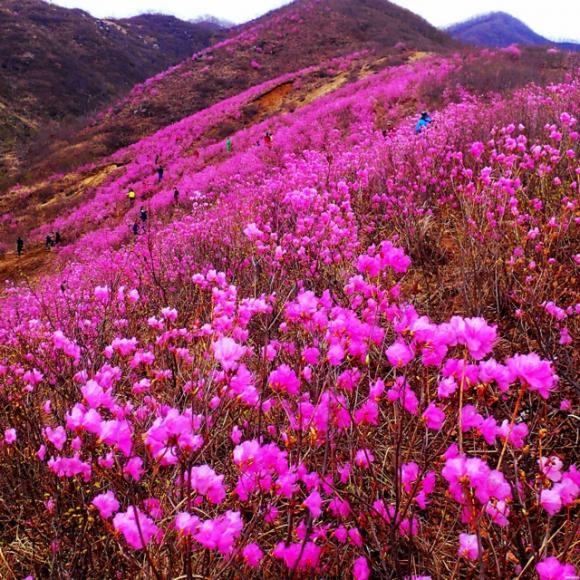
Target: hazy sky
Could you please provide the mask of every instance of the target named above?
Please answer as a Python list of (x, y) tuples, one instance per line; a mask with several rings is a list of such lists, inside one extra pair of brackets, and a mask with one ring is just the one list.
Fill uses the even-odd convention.
[[(574, 39), (580, 41), (580, 0), (393, 0), (398, 4), (407, 8), (421, 15), (436, 26), (448, 25), (482, 13), (499, 10), (505, 11), (522, 20), (538, 33), (553, 39)], [(148, 11), (155, 11), (173, 14), (184, 19), (190, 19), (202, 15), (212, 14), (217, 17), (238, 23), (246, 21), (288, 3), (289, 0), (87, 0), (53, 0), (61, 6), (82, 8), (99, 17), (114, 16), (120, 17), (133, 15)]]

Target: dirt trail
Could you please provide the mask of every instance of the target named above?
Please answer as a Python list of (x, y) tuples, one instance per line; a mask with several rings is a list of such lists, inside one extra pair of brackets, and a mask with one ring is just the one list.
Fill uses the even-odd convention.
[(36, 277), (42, 273), (50, 263), (50, 259), (54, 255), (42, 245), (36, 245), (31, 247), (26, 247), (22, 255), (18, 257), (16, 251), (7, 252), (0, 260), (0, 281), (3, 282), (10, 280), (16, 281), (25, 279), (29, 277)]
[(288, 81), (277, 86), (255, 99), (253, 102), (260, 107), (262, 113), (270, 114), (279, 110), (279, 108), (285, 103), (285, 98), (293, 89), (294, 81)]

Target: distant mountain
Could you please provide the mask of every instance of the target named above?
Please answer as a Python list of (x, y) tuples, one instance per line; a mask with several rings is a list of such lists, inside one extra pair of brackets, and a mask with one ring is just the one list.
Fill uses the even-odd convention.
[(145, 15), (123, 20), (99, 20), (83, 11), (66, 9), (40, 0), (0, 0), (0, 135), (6, 152), (8, 143), (17, 143), (36, 131), (47, 121), (80, 116), (98, 109), (127, 92), (132, 86), (178, 62), (209, 45), (214, 37), (222, 35), (222, 30), (217, 24), (208, 22), (185, 22), (173, 17), (158, 15)]
[[(83, 160), (90, 160), (85, 147), (98, 147), (97, 155), (102, 156), (174, 122), (254, 86), (281, 75), (315, 65), (330, 59), (366, 50), (376, 54), (395, 53), (401, 50), (440, 51), (456, 45), (451, 38), (411, 12), (384, 0), (297, 0), (254, 21), (231, 29), (226, 40), (185, 61), (175, 68), (135, 89), (129, 97), (116, 104), (104, 118), (74, 136), (75, 143), (84, 142)], [(61, 143), (55, 153), (59, 156), (63, 148)]]
[(493, 12), (448, 27), (447, 32), (456, 39), (465, 43), (490, 48), (502, 48), (515, 44), (531, 46), (556, 46), (568, 50), (580, 50), (580, 45), (573, 43), (556, 43), (538, 34), (517, 18), (503, 12)]

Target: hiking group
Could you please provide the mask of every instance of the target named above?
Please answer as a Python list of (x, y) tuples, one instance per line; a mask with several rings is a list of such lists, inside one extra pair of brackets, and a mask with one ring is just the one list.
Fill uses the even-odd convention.
[(58, 230), (56, 233), (50, 234), (47, 235), (45, 241), (45, 247), (48, 251), (49, 250), (55, 246), (60, 244), (62, 242), (62, 238), (60, 233)]
[[(139, 214), (139, 218), (141, 222), (141, 226), (144, 234), (146, 232), (146, 228), (148, 216), (147, 212), (143, 206), (141, 206)], [(139, 234), (139, 222), (135, 221), (132, 227), (132, 231), (135, 236)]]
[[(421, 135), (427, 127), (434, 122), (427, 111), (423, 111), (415, 126), (415, 135)], [(46, 236), (45, 246), (48, 251), (53, 247), (60, 244), (62, 240), (60, 231)], [(147, 221), (148, 217), (147, 212), (143, 206), (140, 207), (139, 217), (142, 231), (146, 232)], [(155, 172), (157, 176), (158, 183), (162, 181), (164, 176), (164, 167), (159, 162), (159, 156), (155, 158), (156, 167)], [(266, 146), (271, 147), (273, 143), (273, 134), (269, 130), (264, 133), (263, 141)], [(19, 258), (24, 250), (24, 240), (19, 235), (16, 245), (16, 251)], [(131, 187), (127, 193), (130, 206), (133, 206), (137, 197), (136, 191)], [(233, 153), (233, 145), (232, 140), (229, 136), (225, 142), (226, 153)], [(136, 237), (140, 231), (140, 226), (139, 221), (135, 221), (131, 227), (133, 233)], [(179, 205), (180, 192), (176, 187), (173, 192), (173, 199), (175, 204)], [(383, 137), (387, 137), (387, 130), (383, 128), (382, 133)], [(199, 157), (199, 153), (197, 150), (194, 155), (195, 159)], [(260, 142), (259, 139), (255, 144), (259, 146)]]
[[(45, 249), (50, 250), (54, 247), (62, 243), (62, 237), (59, 230), (54, 233), (47, 234), (45, 241)], [(24, 239), (19, 235), (16, 242), (16, 253), (18, 257), (21, 257), (24, 251), (25, 244)]]

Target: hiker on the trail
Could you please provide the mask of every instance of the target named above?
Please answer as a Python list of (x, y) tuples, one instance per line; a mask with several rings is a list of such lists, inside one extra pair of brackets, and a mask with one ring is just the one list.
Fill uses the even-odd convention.
[(24, 246), (24, 242), (22, 238), (20, 237), (18, 237), (17, 242), (17, 254), (19, 258), (22, 254)]
[(264, 136), (264, 141), (267, 146), (271, 146), (273, 141), (273, 137), (271, 132), (267, 130)]
[(180, 193), (178, 189), (176, 187), (174, 190), (173, 196), (175, 205), (176, 204), (180, 203), (179, 202)]
[(146, 223), (147, 219), (147, 213), (143, 206), (140, 209), (140, 218), (144, 225)]
[(54, 239), (55, 245), (59, 245), (62, 241), (61, 235), (59, 231), (56, 231)]
[(427, 111), (423, 111), (425, 112), (422, 112), (421, 116), (415, 127), (415, 132), (417, 135), (421, 133), (427, 126), (433, 122)]
[(231, 153), (233, 149), (233, 145), (231, 139), (228, 137), (226, 141), (226, 151), (229, 153)]
[(54, 246), (54, 241), (50, 234), (46, 236), (45, 245), (46, 249), (49, 250)]
[(132, 230), (135, 236), (137, 236), (139, 232), (139, 226), (138, 222), (135, 222), (132, 227)]
[(159, 182), (161, 182), (163, 178), (164, 173), (164, 169), (163, 166), (160, 165), (157, 169), (158, 179)]
[(133, 204), (136, 198), (136, 192), (133, 190), (135, 189), (130, 189), (127, 194), (127, 197), (130, 203)]
[(383, 129), (382, 132), (383, 139), (384, 138), (386, 139), (387, 138), (387, 134), (388, 134), (386, 129)]

